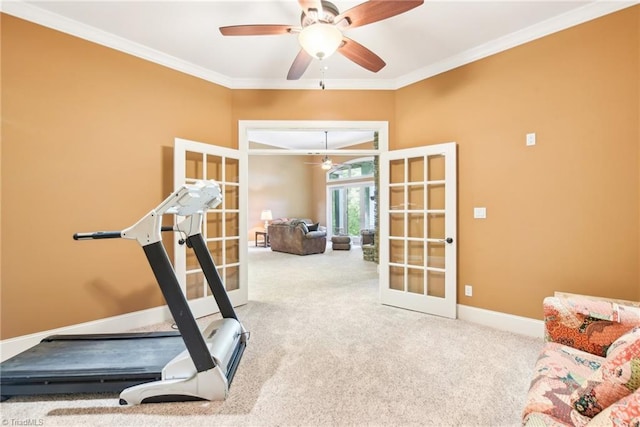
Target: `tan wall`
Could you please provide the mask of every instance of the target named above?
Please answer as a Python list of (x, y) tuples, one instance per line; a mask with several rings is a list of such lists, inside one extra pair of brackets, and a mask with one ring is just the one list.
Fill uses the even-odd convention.
[[(640, 74), (640, 7), (636, 5), (635, 9), (636, 17), (636, 37), (637, 41), (636, 48), (636, 57), (639, 58), (637, 64), (638, 70), (638, 74)], [(638, 124), (639, 122), (637, 139), (640, 146), (640, 108), (638, 108)], [(637, 290), (640, 300), (640, 280), (638, 280), (637, 286)], [(639, 253), (638, 267), (639, 271), (638, 275), (640, 276), (640, 248)], [(640, 103), (640, 84), (638, 84), (638, 99)], [(638, 241), (640, 247), (640, 235)], [(640, 155), (640, 147), (639, 149), (639, 157)], [(639, 158), (639, 166), (640, 164), (640, 156)], [(640, 190), (640, 183), (639, 185), (639, 192)], [(640, 199), (640, 192), (639, 194), (639, 201)], [(640, 224), (640, 217), (639, 222)]]
[(231, 138), (231, 94), (230, 90), (125, 54), (2, 14), (2, 201), (2, 307), (2, 339), (157, 306), (164, 303), (143, 253), (135, 242), (122, 240), (77, 242), (72, 240), (73, 232), (123, 228), (131, 225), (166, 197), (172, 189), (172, 149), (175, 136), (232, 147), (237, 137)]
[[(639, 164), (639, 96), (638, 14), (640, 7), (635, 7), (541, 39), (407, 87), (397, 91), (396, 138), (390, 143), (393, 149), (455, 140), (458, 144), (459, 257), (458, 300), (462, 304), (540, 319), (542, 298), (558, 290), (638, 300)], [(487, 206), (487, 220), (473, 220), (474, 206)], [(525, 147), (525, 134), (536, 131), (538, 144), (533, 147)], [(461, 291), (466, 283), (474, 285), (474, 296), (469, 298)]]
[[(163, 303), (139, 246), (126, 241), (73, 242), (73, 232), (127, 227), (163, 199), (171, 188), (173, 137), (180, 137), (236, 148), (239, 120), (389, 120), (391, 148), (402, 148), (454, 140), (459, 143), (459, 290), (467, 283), (474, 284), (474, 298), (459, 297), (460, 303), (540, 319), (540, 298), (556, 290), (590, 293), (628, 299), (640, 299), (640, 211), (640, 157), (639, 6), (539, 40), (396, 91), (318, 91), (231, 90), (2, 14), (2, 255), (2, 339), (152, 307)], [(472, 206), (487, 206), (488, 220), (471, 219)], [(525, 148), (524, 134), (536, 131), (539, 145)]]
[(260, 214), (263, 209), (270, 209), (274, 219), (285, 217), (313, 217), (313, 213), (310, 207), (314, 196), (311, 190), (312, 184), (312, 166), (304, 163), (311, 161), (309, 156), (273, 155), (261, 156), (249, 156), (248, 197), (248, 212), (247, 216), (248, 240), (255, 240), (255, 231), (260, 231), (264, 229), (264, 221), (260, 220)]

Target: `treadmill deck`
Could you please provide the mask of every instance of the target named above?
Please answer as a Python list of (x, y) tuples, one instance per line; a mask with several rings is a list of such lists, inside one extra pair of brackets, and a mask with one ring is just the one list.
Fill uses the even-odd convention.
[(92, 392), (119, 392), (130, 386), (160, 379), (162, 370), (169, 361), (186, 349), (184, 342), (178, 331), (164, 332), (80, 335), (58, 335), (45, 338), (37, 345), (5, 361), (0, 364), (0, 387), (3, 398), (16, 395)]

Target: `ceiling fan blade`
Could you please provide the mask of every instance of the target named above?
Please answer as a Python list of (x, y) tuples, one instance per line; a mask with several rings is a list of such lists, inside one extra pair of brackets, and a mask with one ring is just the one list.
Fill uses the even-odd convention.
[(386, 64), (380, 57), (367, 48), (355, 41), (347, 37), (343, 36), (343, 44), (338, 48), (338, 52), (347, 58), (366, 69), (373, 72), (379, 72)]
[(293, 29), (291, 25), (281, 25), (259, 24), (254, 25), (243, 25), (220, 27), (219, 29), (223, 36), (244, 36), (267, 35), (272, 35), (289, 34)]
[(423, 4), (425, 0), (369, 0), (354, 7), (340, 14), (334, 19), (334, 23), (341, 28), (353, 28), (377, 22), (400, 14), (410, 10)]
[(287, 80), (296, 80), (300, 78), (304, 73), (312, 61), (314, 59), (302, 48), (294, 60), (291, 66), (287, 76)]
[(298, 0), (298, 2), (303, 11), (306, 15), (308, 15), (313, 12), (317, 12), (318, 16), (322, 14), (322, 4), (321, 0)]

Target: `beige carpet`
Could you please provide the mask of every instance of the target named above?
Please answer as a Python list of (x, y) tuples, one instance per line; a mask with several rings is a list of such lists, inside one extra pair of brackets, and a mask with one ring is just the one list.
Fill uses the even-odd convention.
[[(249, 258), (250, 302), (236, 311), (252, 337), (225, 402), (189, 402), (120, 407), (117, 395), (76, 395), (33, 397), (15, 397), (0, 405), (2, 425), (71, 426), (188, 426), (389, 425), (451, 426), (518, 426), (534, 363), (543, 341), (484, 327), (458, 320), (450, 320), (381, 305), (377, 301), (377, 265), (362, 260), (360, 248), (349, 251), (328, 251), (321, 255), (298, 256), (273, 252), (269, 249), (251, 248)], [(204, 318), (199, 323), (206, 324), (212, 319)], [(158, 324), (154, 329), (169, 328)]]

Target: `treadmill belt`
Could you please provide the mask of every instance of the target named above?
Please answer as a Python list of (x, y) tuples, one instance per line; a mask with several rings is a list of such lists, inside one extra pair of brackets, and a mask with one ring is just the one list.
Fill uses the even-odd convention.
[[(0, 383), (3, 395), (21, 394), (40, 394), (64, 392), (68, 390), (97, 391), (118, 391), (132, 384), (141, 383), (158, 379), (164, 366), (172, 359), (186, 349), (184, 342), (178, 331), (132, 334), (62, 335), (45, 338), (38, 345), (5, 361), (0, 364)], [(40, 385), (37, 389), (38, 393), (33, 392), (34, 385)], [(70, 384), (85, 384), (79, 388)], [(66, 385), (56, 389), (55, 384)], [(32, 390), (28, 393), (21, 393), (26, 390)], [(26, 385), (32, 386), (23, 390)], [(95, 383), (95, 387), (90, 384)]]

